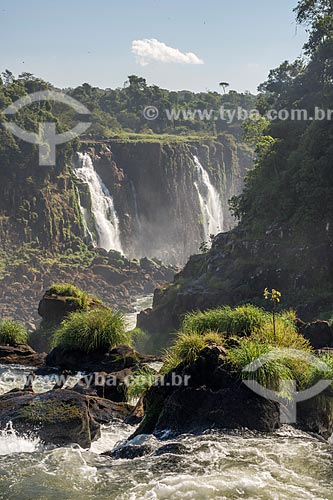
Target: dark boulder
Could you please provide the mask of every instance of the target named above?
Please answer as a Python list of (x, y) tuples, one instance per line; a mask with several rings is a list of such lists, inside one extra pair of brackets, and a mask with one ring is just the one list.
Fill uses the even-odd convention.
[(95, 352), (87, 354), (78, 350), (65, 350), (60, 347), (54, 348), (48, 355), (46, 359), (46, 365), (49, 366), (76, 371), (93, 372), (105, 372), (109, 373), (116, 372), (132, 367), (140, 363), (151, 361), (156, 358), (145, 356), (137, 352), (129, 346), (121, 345), (106, 353), (100, 352)]
[(70, 313), (78, 310), (81, 308), (79, 303), (66, 297), (55, 295), (51, 295), (46, 292), (41, 300), (39, 304), (38, 310), (38, 314), (42, 317), (44, 321), (51, 323), (59, 323)]
[(45, 365), (46, 353), (37, 353), (29, 346), (25, 344), (22, 344), (14, 346), (0, 346), (0, 364), (17, 364), (21, 365), (37, 367), (41, 367)]
[(132, 459), (141, 457), (150, 454), (152, 451), (152, 447), (147, 444), (141, 445), (131, 445), (129, 444), (115, 450), (105, 452), (101, 455), (108, 456), (114, 459)]
[(111, 400), (115, 402), (126, 402), (126, 383), (134, 373), (134, 368), (126, 368), (118, 372), (111, 373), (101, 372), (96, 372), (85, 376), (80, 379), (74, 387), (73, 390), (87, 395), (94, 395)]
[(31, 432), (39, 436), (43, 442), (62, 446), (75, 443), (84, 448), (90, 447), (92, 441), (100, 437), (100, 424), (105, 424), (116, 418), (124, 418), (130, 412), (126, 405), (120, 405), (103, 399), (84, 396), (73, 391), (57, 389), (41, 394), (35, 394), (30, 391), (14, 391), (0, 396), (0, 428), (5, 428), (9, 421), (13, 424), (14, 429), (21, 433)]
[[(247, 428), (260, 431), (270, 432), (279, 427), (280, 423), (279, 405), (260, 397), (245, 386), (240, 379), (238, 374), (233, 372), (225, 364), (225, 350), (221, 347), (213, 345), (204, 349), (196, 361), (188, 366), (182, 364), (164, 377), (163, 384), (155, 385), (149, 390), (144, 399), (145, 416), (134, 435), (153, 433), (159, 435), (167, 430), (178, 434), (192, 432), (201, 432), (207, 429), (224, 429)], [(176, 376), (182, 377), (182, 383), (178, 385), (175, 384)]]
[(322, 321), (318, 320), (310, 323), (305, 323), (301, 320), (297, 320), (297, 326), (299, 331), (311, 344), (315, 349), (321, 349), (327, 347), (333, 347), (333, 333), (327, 321)]

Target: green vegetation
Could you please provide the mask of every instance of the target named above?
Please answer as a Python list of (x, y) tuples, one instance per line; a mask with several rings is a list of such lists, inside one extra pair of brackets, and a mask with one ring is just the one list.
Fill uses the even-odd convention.
[(104, 353), (113, 348), (121, 344), (130, 344), (131, 340), (130, 334), (125, 331), (125, 321), (122, 313), (113, 311), (108, 308), (97, 308), (84, 312), (74, 312), (69, 315), (68, 319), (64, 320), (54, 334), (53, 347), (59, 346), (65, 350), (78, 350), (86, 353), (99, 352)]
[[(296, 316), (294, 311), (285, 311), (275, 314), (275, 332), (273, 325), (273, 314), (251, 305), (233, 308), (229, 307), (223, 307), (208, 311), (188, 314), (185, 318), (180, 331), (174, 344), (166, 353), (162, 372), (166, 373), (173, 369), (181, 363), (189, 364), (194, 362), (203, 348), (212, 343), (222, 346), (226, 349), (226, 364), (234, 371), (238, 372), (243, 378), (256, 380), (265, 387), (275, 390), (279, 390), (283, 380), (296, 380), (298, 388), (305, 388), (311, 385), (311, 380), (319, 376), (310, 363), (306, 359), (312, 352), (312, 348), (307, 340), (297, 332), (296, 323)], [(265, 362), (253, 371), (243, 371), (245, 367), (262, 356), (265, 356)], [(300, 356), (295, 356), (295, 352), (304, 353)], [(333, 371), (333, 357), (330, 363)]]
[(186, 314), (181, 327), (181, 331), (187, 333), (191, 332), (204, 333), (207, 331), (214, 331), (222, 333), (227, 337), (235, 335), (238, 336), (248, 335), (255, 330), (261, 327), (267, 321), (269, 314), (264, 310), (249, 304), (233, 308), (225, 306), (201, 312), (194, 312)]
[(135, 401), (147, 392), (149, 388), (153, 385), (156, 379), (156, 372), (148, 366), (145, 366), (136, 371), (134, 375), (130, 377), (129, 382), (126, 388), (126, 398), (128, 402), (133, 402)]
[(179, 333), (173, 346), (166, 351), (164, 358), (164, 364), (161, 371), (163, 373), (167, 373), (178, 365), (183, 362), (187, 364), (193, 363), (197, 358), (199, 353), (206, 347), (211, 344), (224, 345), (224, 338), (220, 333), (208, 331), (204, 333), (193, 332), (189, 333), (183, 332)]
[(7, 320), (0, 320), (0, 345), (7, 345), (14, 346), (18, 344), (23, 344), (27, 343), (28, 335), (25, 327), (20, 323), (15, 321)]
[(47, 294), (51, 296), (53, 295), (65, 297), (67, 301), (77, 305), (81, 310), (87, 310), (89, 303), (90, 299), (88, 294), (75, 286), (67, 283), (61, 284), (52, 284), (50, 288), (48, 289)]
[[(333, 179), (332, 164), (332, 142), (333, 134), (332, 119), (326, 114), (319, 119), (314, 120), (316, 108), (325, 111), (333, 109), (333, 89), (331, 81), (333, 70), (333, 3), (329, 0), (300, 0), (295, 10), (298, 22), (306, 26), (309, 36), (309, 40), (305, 47), (306, 58), (297, 60), (293, 62), (285, 61), (277, 68), (270, 71), (268, 78), (259, 88), (257, 107), (262, 115), (258, 121), (253, 121), (244, 125), (245, 139), (257, 148), (255, 169), (248, 174), (244, 191), (239, 197), (233, 198), (231, 205), (232, 211), (253, 234), (263, 235), (272, 222), (277, 225), (288, 224), (296, 237), (310, 240), (314, 238), (318, 239), (318, 234), (326, 235), (325, 229), (333, 211), (333, 200), (331, 195)], [(278, 118), (268, 123), (265, 119), (267, 110), (303, 111), (303, 119), (297, 119), (297, 114), (290, 114), (286, 119)], [(265, 141), (270, 144), (268, 148), (260, 148)]]

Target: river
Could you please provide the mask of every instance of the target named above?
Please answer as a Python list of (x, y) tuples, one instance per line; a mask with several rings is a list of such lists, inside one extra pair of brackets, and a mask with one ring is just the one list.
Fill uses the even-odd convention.
[[(101, 500), (178, 499), (182, 500), (231, 499), (263, 499), (267, 500), (314, 499), (319, 500), (333, 499), (333, 456), (331, 444), (308, 434), (293, 429), (287, 426), (271, 435), (263, 435), (247, 431), (241, 432), (220, 432), (209, 431), (199, 436), (183, 435), (176, 438), (166, 437), (162, 442), (151, 436), (138, 436), (133, 444), (149, 444), (151, 448), (150, 455), (139, 458), (114, 460), (101, 454), (125, 443), (136, 428), (116, 422), (102, 429), (101, 439), (93, 443), (88, 451), (74, 445), (61, 448), (46, 446), (33, 436), (18, 436), (9, 425), (7, 430), (0, 432), (0, 500)], [(0, 395), (22, 384), (25, 375), (31, 370), (18, 366), (0, 366)], [(154, 454), (164, 443), (181, 443), (183, 447), (180, 454), (167, 453), (162, 455)], [(53, 384), (52, 379), (38, 376), (34, 383), (35, 391), (42, 392), (49, 390)], [(150, 305), (151, 297), (146, 297), (137, 300), (138, 310)], [(70, 388), (80, 378), (80, 374), (70, 379), (67, 384)]]

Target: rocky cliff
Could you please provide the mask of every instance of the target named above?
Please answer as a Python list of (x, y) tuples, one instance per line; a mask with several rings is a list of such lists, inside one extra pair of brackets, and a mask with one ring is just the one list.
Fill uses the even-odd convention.
[(219, 194), (223, 216), (223, 231), (231, 228), (235, 224), (228, 208), (228, 199), (241, 192), (246, 171), (252, 166), (252, 153), (246, 145), (236, 143), (231, 135), (221, 135), (215, 140), (164, 142), (126, 142), (114, 140), (103, 144), (86, 143), (86, 149), (92, 158), (96, 169), (113, 197), (116, 211), (119, 217), (122, 245), (126, 253), (133, 257), (157, 257), (165, 262), (176, 264), (184, 264), (189, 256), (197, 252), (201, 243), (206, 239), (203, 219), (196, 185), (197, 173), (194, 159), (196, 156), (207, 172), (211, 182)]
[(113, 199), (118, 218), (122, 247), (129, 259), (102, 249), (93, 249), (94, 234), (88, 235), (82, 212), (84, 206), (94, 222), (89, 186), (79, 181), (73, 169), (79, 145), (75, 143), (58, 152), (56, 167), (49, 168), (38, 166), (38, 152), (29, 145), (23, 145), (0, 157), (0, 265), (1, 295), (0, 316), (30, 321), (38, 319), (27, 311), (34, 311), (43, 291), (55, 281), (70, 281), (90, 292), (98, 295), (111, 306), (131, 310), (134, 296), (141, 293), (150, 293), (154, 288), (170, 279), (172, 270), (165, 268), (159, 260), (147, 263), (131, 260), (136, 257), (151, 256), (162, 257), (166, 262), (183, 263), (189, 255), (197, 250), (204, 237), (198, 194), (194, 188), (195, 174), (194, 155), (198, 156), (207, 169), (212, 182), (221, 195), (226, 227), (233, 223), (226, 210), (228, 198), (241, 190), (246, 169), (251, 166), (251, 155), (246, 147), (235, 143), (233, 137), (221, 136), (218, 140), (166, 143), (162, 141), (136, 142), (113, 141), (106, 143), (83, 143), (80, 150), (90, 153), (97, 171)]

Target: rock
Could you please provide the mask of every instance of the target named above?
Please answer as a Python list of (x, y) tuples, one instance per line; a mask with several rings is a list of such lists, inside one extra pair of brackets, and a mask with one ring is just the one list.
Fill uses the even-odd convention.
[(187, 452), (187, 450), (186, 446), (180, 443), (169, 443), (159, 448), (154, 454), (156, 456), (160, 456), (166, 454), (176, 454), (178, 455), (183, 454)]
[(98, 265), (94, 265), (92, 269), (94, 273), (99, 275), (103, 277), (107, 282), (115, 286), (119, 285), (123, 283), (127, 280), (128, 280), (128, 274), (111, 266), (100, 264)]
[(131, 425), (135, 425), (139, 424), (142, 420), (144, 416), (143, 396), (141, 396), (135, 407), (131, 412), (125, 419), (125, 423)]
[(57, 389), (41, 394), (35, 394), (30, 392), (20, 391), (11, 392), (0, 396), (0, 428), (5, 428), (8, 422), (12, 422), (14, 428), (20, 433), (32, 432), (39, 436), (43, 442), (62, 446), (75, 443), (84, 448), (90, 447), (92, 441), (100, 437), (100, 424), (108, 423), (115, 418), (123, 418), (130, 412), (126, 405), (120, 405), (103, 399), (84, 396), (73, 391)]
[(305, 323), (298, 319), (297, 322), (297, 326), (299, 331), (305, 338), (309, 340), (312, 346), (316, 349), (321, 349), (327, 347), (333, 347), (333, 333), (327, 321), (322, 321), (318, 320), (310, 323)]
[[(204, 349), (195, 363), (188, 366), (182, 364), (165, 376), (163, 385), (153, 385), (144, 398), (145, 417), (132, 437), (141, 434), (153, 434), (158, 435), (168, 430), (178, 434), (184, 433), (199, 432), (208, 429), (226, 429), (247, 428), (260, 431), (270, 432), (279, 427), (280, 421), (279, 404), (267, 400), (254, 393), (243, 384), (237, 373), (232, 372), (224, 363), (225, 351), (222, 347), (212, 345)], [(183, 383), (178, 385), (174, 384), (175, 376), (181, 376)]]
[(329, 388), (327, 390), (312, 399), (301, 402), (297, 404), (297, 426), (307, 432), (314, 433), (328, 439), (332, 436), (333, 430), (333, 395)]
[(122, 447), (112, 451), (103, 452), (102, 456), (108, 456), (114, 459), (132, 459), (144, 456), (152, 452), (151, 446), (146, 444), (142, 445), (126, 445)]
[(45, 363), (46, 353), (37, 353), (29, 346), (25, 344), (22, 344), (14, 346), (0, 346), (0, 364), (18, 364), (27, 366), (40, 367), (44, 366)]
[(50, 295), (46, 292), (41, 300), (39, 304), (38, 310), (38, 314), (42, 317), (44, 321), (57, 324), (59, 323), (70, 313), (80, 309), (78, 302), (68, 300), (66, 297)]
[(113, 349), (107, 353), (91, 353), (87, 354), (77, 350), (65, 351), (59, 347), (54, 348), (48, 355), (46, 359), (46, 365), (75, 371), (94, 372), (104, 372), (111, 373), (120, 371), (134, 366), (139, 363), (147, 362), (156, 358), (142, 355), (129, 346), (123, 345)]
[(114, 373), (96, 372), (88, 375), (79, 380), (79, 382), (74, 386), (73, 390), (84, 394), (97, 395), (97, 396), (111, 400), (115, 402), (126, 402), (126, 379), (132, 376), (135, 370), (132, 368), (124, 368), (126, 369)]

